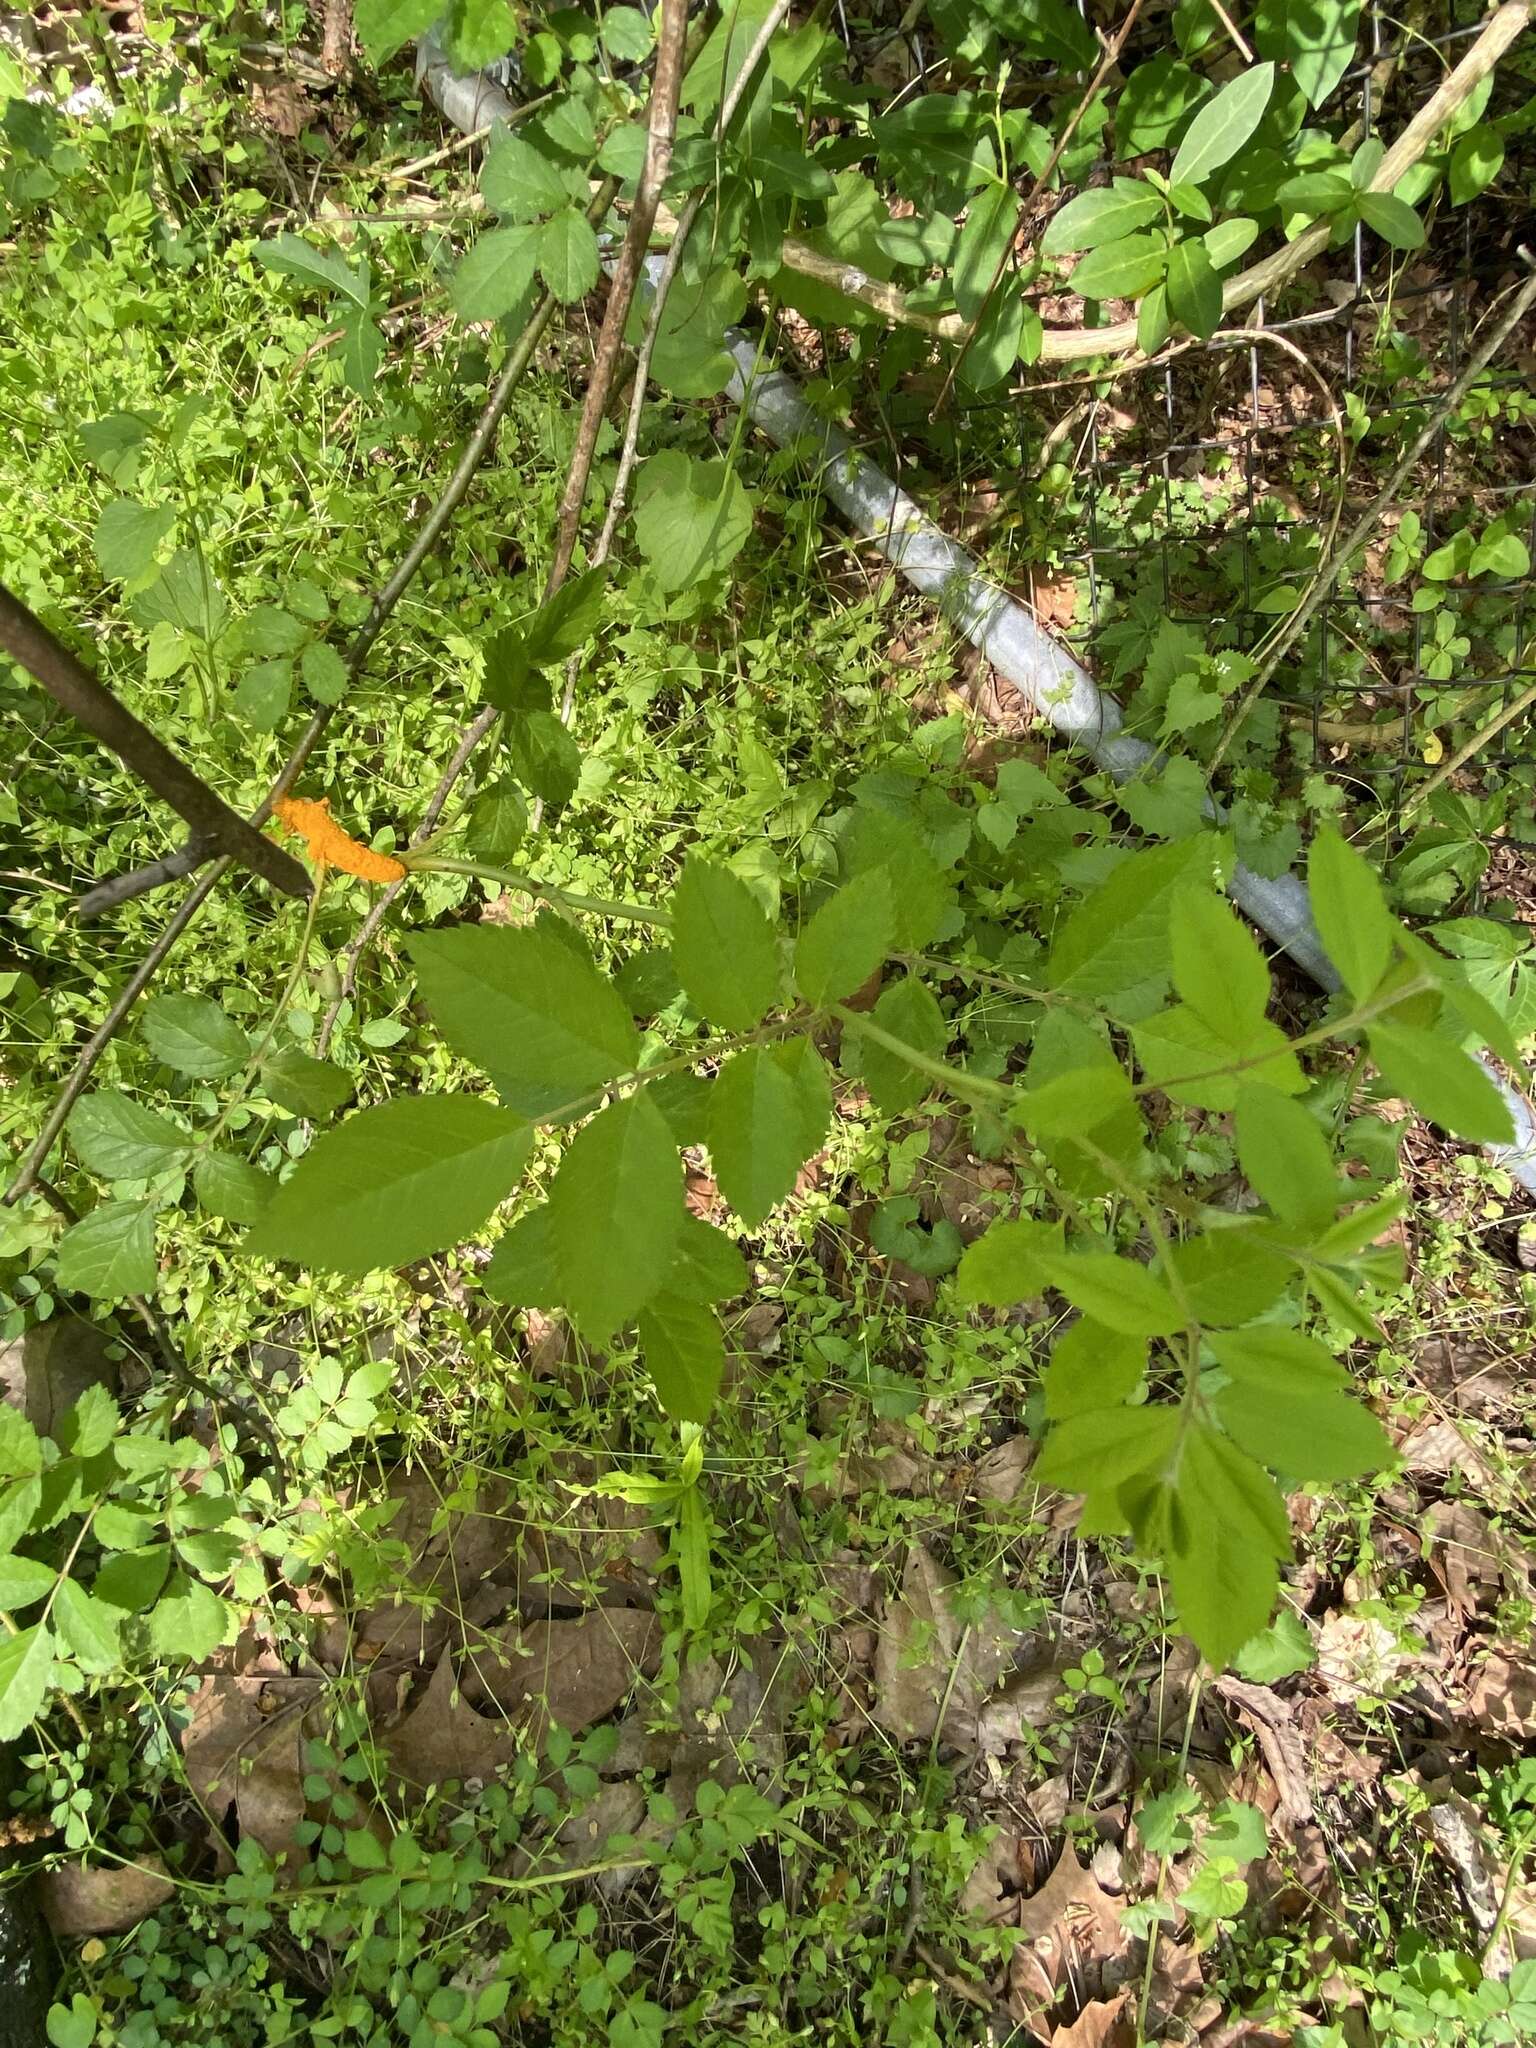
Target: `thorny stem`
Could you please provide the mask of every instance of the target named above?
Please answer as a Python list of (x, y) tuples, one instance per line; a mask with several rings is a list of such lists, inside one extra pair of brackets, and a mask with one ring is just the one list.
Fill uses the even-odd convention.
[(469, 859), (443, 855), (407, 855), (406, 863), (412, 873), (439, 872), (465, 875), (493, 883), (546, 902), (566, 912), (619, 919), (662, 929), (670, 928), (671, 916), (664, 910), (647, 908), (620, 900), (591, 896), (570, 891), (522, 872)]

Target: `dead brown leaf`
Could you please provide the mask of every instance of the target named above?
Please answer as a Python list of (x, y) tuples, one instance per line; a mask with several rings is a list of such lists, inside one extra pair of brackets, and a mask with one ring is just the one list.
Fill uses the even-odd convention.
[(950, 1742), (965, 1745), (975, 1741), (980, 1707), (1008, 1668), (1021, 1637), (1018, 1631), (983, 1618), (969, 1626), (961, 1622), (953, 1604), (954, 1576), (920, 1543), (908, 1551), (899, 1595), (884, 1603), (875, 1660), (874, 1720), (902, 1740), (930, 1739), (940, 1732)]
[(214, 1825), (221, 1861), (225, 1846), (223, 1831), (232, 1808), (242, 1837), (249, 1836), (279, 1862), (297, 1855), (292, 1831), (305, 1814), (302, 1755), (304, 1717), (319, 1699), (320, 1681), (304, 1678), (242, 1677), (224, 1672), (209, 1674), (189, 1704), (189, 1718), (181, 1739), (188, 1784)]
[(123, 1932), (130, 1929), (174, 1895), (175, 1885), (162, 1858), (152, 1855), (130, 1865), (64, 1865), (45, 1871), (37, 1882), (43, 1912), (53, 1933), (60, 1938), (80, 1938), (95, 1934)]
[(1051, 2036), (1051, 2048), (1126, 2048), (1133, 2038), (1134, 2030), (1128, 2017), (1123, 2014), (1130, 1994), (1123, 1992), (1108, 2000), (1091, 2000), (1071, 2024), (1057, 2029)]
[(1443, 1476), (1459, 1472), (1475, 1490), (1486, 1496), (1497, 1483), (1496, 1470), (1468, 1432), (1449, 1418), (1431, 1416), (1420, 1421), (1399, 1444), (1399, 1452), (1407, 1471)]
[(1056, 1698), (1061, 1691), (1063, 1674), (1070, 1666), (1070, 1660), (1047, 1654), (1010, 1677), (1002, 1689), (984, 1702), (977, 1716), (977, 1745), (984, 1754), (1001, 1756), (1010, 1744), (1025, 1741), (1027, 1732), (1044, 1728), (1052, 1718)]
[(447, 1781), (489, 1780), (512, 1763), (525, 1744), (516, 1727), (503, 1717), (482, 1715), (464, 1700), (457, 1687), (450, 1654), (443, 1654), (419, 1703), (397, 1724), (383, 1734), (382, 1741), (399, 1775), (410, 1783), (428, 1787)]
[(1238, 1707), (1254, 1733), (1276, 1789), (1279, 1811), (1290, 1823), (1307, 1823), (1313, 1819), (1313, 1804), (1308, 1784), (1305, 1748), (1289, 1707), (1272, 1689), (1223, 1676), (1217, 1680), (1217, 1690)]
[(971, 1489), (979, 1500), (1005, 1507), (1014, 1500), (1034, 1459), (1036, 1446), (1027, 1434), (1021, 1433), (991, 1448), (976, 1462), (971, 1480)]
[(1044, 1887), (1021, 1904), (1018, 1923), (1027, 1942), (1058, 1938), (1063, 1929), (1070, 1929), (1098, 1960), (1127, 1954), (1131, 1943), (1121, 1923), (1120, 1908), (1107, 1896), (1067, 1840)]
[(960, 1895), (960, 1909), (965, 1916), (985, 1926), (1011, 1921), (1020, 1894), (1034, 1868), (1027, 1844), (1013, 1832), (1003, 1827), (987, 1842)]
[(1536, 1737), (1536, 1664), (1492, 1650), (1475, 1671), (1468, 1694), (1467, 1711), (1483, 1732), (1505, 1740), (1522, 1741)]
[(114, 1392), (118, 1384), (118, 1365), (107, 1356), (109, 1337), (102, 1327), (65, 1314), (36, 1325), (0, 1347), (0, 1398), (20, 1409), (39, 1434), (52, 1435), (60, 1418), (88, 1387), (99, 1384)]
[(652, 1675), (659, 1666), (661, 1630), (654, 1614), (638, 1609), (601, 1609), (576, 1619), (514, 1624), (491, 1634), (471, 1654), (464, 1690), (471, 1698), (491, 1700), (527, 1725), (536, 1744), (551, 1724), (575, 1734), (612, 1713), (641, 1675)]

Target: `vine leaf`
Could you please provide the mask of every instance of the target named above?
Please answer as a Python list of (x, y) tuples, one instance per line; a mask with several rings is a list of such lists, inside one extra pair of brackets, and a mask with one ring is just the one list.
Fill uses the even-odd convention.
[(1288, 63), (1292, 80), (1312, 108), (1320, 107), (1330, 96), (1352, 64), (1358, 40), (1360, 0), (1262, 0), (1253, 25), (1254, 42), (1262, 57)]
[(355, 1273), (399, 1266), (444, 1250), (479, 1228), (518, 1182), (532, 1142), (529, 1124), (477, 1097), (446, 1094), (417, 1098), (403, 1097), (361, 1111), (316, 1141), (245, 1238), (245, 1249), (256, 1258), (293, 1261), (330, 1271)]
[(156, 1282), (153, 1211), (148, 1202), (110, 1201), (96, 1207), (64, 1233), (55, 1250), (57, 1285), (67, 1292), (79, 1292), (98, 1299), (115, 1299), (152, 1293)]
[(893, 942), (895, 914), (890, 881), (882, 869), (869, 869), (841, 886), (815, 913), (800, 934), (795, 947), (795, 979), (800, 992), (814, 1008), (823, 1008), (860, 988), (881, 965)]
[(157, 1058), (177, 1072), (194, 1079), (217, 1080), (244, 1066), (251, 1056), (251, 1045), (244, 1031), (210, 999), (184, 994), (157, 995), (146, 1007), (143, 1023), (144, 1037)]
[(752, 527), (752, 500), (736, 474), (722, 461), (698, 461), (679, 450), (669, 449), (652, 456), (639, 473), (636, 490), (635, 535), (660, 589), (668, 593), (695, 585), (723, 572), (744, 546)]
[(1362, 1003), (1375, 993), (1392, 959), (1398, 928), (1387, 907), (1380, 880), (1365, 860), (1344, 839), (1334, 826), (1326, 826), (1317, 834), (1308, 857), (1308, 882), (1312, 911), (1327, 953), (1352, 996)]
[(1392, 1092), (1406, 1096), (1422, 1114), (1459, 1136), (1481, 1144), (1511, 1144), (1515, 1135), (1511, 1112), (1489, 1075), (1467, 1053), (1432, 1032), (1408, 1025), (1378, 1023), (1369, 1029), (1371, 1055)]
[(671, 1131), (648, 1093), (640, 1091), (606, 1107), (577, 1134), (562, 1158), (549, 1198), (551, 1236), (565, 1301), (580, 1331), (599, 1342), (627, 1323), (661, 1290), (684, 1214), (682, 1169)]
[(1232, 1382), (1215, 1395), (1213, 1405), (1225, 1428), (1239, 1446), (1295, 1479), (1335, 1481), (1358, 1477), (1390, 1466), (1396, 1453), (1378, 1420), (1348, 1392), (1348, 1376), (1321, 1344), (1294, 1331), (1258, 1326), (1210, 1336), (1210, 1350)]

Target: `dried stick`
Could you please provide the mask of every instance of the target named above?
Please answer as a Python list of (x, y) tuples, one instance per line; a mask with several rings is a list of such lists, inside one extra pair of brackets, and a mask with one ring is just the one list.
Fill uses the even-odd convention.
[[(377, 636), (459, 505), (490, 447), (495, 431), (554, 311), (555, 300), (548, 294), (536, 309), (503, 369), (458, 464), (402, 561), (374, 600), (345, 657), (350, 676), (359, 672)], [(84, 1048), (0, 1203), (8, 1207), (28, 1192), (70, 1112), (106, 1048), (231, 863), (222, 857), (205, 872), (113, 1003)], [(289, 790), (328, 725), (335, 707), (320, 707), (310, 721), (251, 822), (264, 822), (277, 798)], [(200, 864), (198, 857), (187, 857), (185, 867), (175, 868), (176, 855), (155, 866), (181, 874)]]
[(687, 0), (664, 0), (650, 103), (645, 157), (624, 240), (616, 264), (585, 396), (572, 460), (558, 512), (556, 546), (545, 592), (546, 601), (563, 583), (571, 561), (602, 420), (618, 363), (625, 327), (673, 153), (687, 29)]
[[(1320, 566), (1306, 595), (1277, 632), (1260, 665), (1231, 714), (1208, 766), (1208, 776), (1220, 765), (1234, 737), (1278, 667), (1332, 593), (1337, 581), (1392, 507), (1407, 478), (1456, 409), (1536, 301), (1536, 273), (1536, 268), (1516, 293), (1507, 313), (1475, 352), (1420, 431), (1394, 465), (1383, 486), (1344, 539)], [(1438, 786), (1456, 763), (1448, 763), (1429, 788)], [(1532, 257), (1522, 248), (1521, 254), (1530, 263)]]
[(255, 830), (85, 667), (17, 597), (0, 584), (0, 647), (22, 666), (69, 715), (120, 758), (133, 773), (174, 808), (203, 842), (257, 873), (285, 894), (306, 898), (310, 892), (309, 876), (298, 861)]

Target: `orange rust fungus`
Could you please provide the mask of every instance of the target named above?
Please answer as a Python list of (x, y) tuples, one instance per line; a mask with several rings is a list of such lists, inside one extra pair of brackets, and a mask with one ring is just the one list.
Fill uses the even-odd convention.
[(380, 853), (351, 837), (331, 818), (329, 800), (282, 797), (273, 804), (274, 812), (287, 831), (304, 842), (311, 864), (335, 868), (369, 882), (390, 883), (403, 879), (408, 872), (402, 862), (390, 855)]

